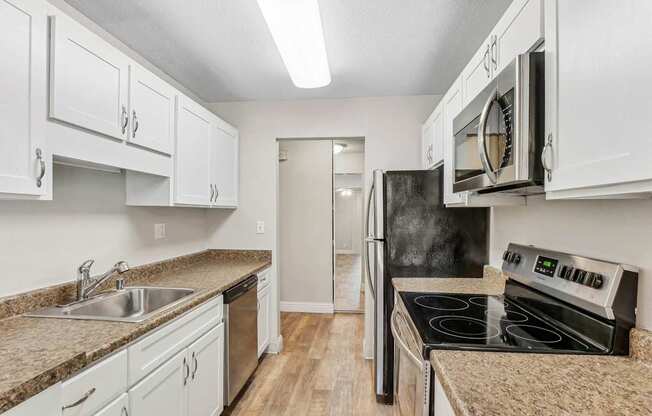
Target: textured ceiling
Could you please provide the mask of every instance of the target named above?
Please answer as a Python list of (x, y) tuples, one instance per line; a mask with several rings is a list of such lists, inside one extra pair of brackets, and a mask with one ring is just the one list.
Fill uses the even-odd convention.
[(247, 100), (265, 100), (431, 94), (443, 94), (508, 6), (512, 0), (319, 0), (332, 79), (330, 86), (304, 91), (293, 86), (255, 0), (65, 0), (70, 4), (208, 102)]

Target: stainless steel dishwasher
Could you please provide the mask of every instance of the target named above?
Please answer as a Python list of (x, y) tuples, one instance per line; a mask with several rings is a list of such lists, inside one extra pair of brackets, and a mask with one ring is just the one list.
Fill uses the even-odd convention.
[(242, 282), (224, 292), (224, 312), (226, 333), (225, 346), (225, 391), (224, 395), (227, 407), (231, 404), (255, 370), (258, 364), (257, 349), (257, 318), (258, 312), (257, 285), (258, 277), (253, 275)]

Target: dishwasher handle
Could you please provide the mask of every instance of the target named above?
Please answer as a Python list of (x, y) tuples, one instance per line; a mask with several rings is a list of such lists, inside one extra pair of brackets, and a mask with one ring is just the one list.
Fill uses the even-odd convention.
[(257, 275), (252, 275), (243, 281), (239, 283), (235, 286), (226, 290), (223, 295), (225, 304), (231, 303), (251, 290), (257, 290), (257, 285), (258, 279)]

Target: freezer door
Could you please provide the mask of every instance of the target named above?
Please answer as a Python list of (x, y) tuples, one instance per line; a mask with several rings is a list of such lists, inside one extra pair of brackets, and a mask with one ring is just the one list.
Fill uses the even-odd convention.
[(384, 240), (384, 172), (381, 170), (374, 170), (373, 175), (373, 232), (371, 236), (376, 239)]

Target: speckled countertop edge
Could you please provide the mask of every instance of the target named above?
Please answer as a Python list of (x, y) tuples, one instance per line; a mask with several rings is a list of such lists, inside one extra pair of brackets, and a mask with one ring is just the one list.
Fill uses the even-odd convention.
[[(129, 285), (148, 286), (146, 285), (178, 286), (180, 281), (191, 288), (194, 277), (205, 285), (211, 283), (211, 270), (234, 269), (237, 274), (229, 276), (220, 275), (216, 280), (214, 287), (195, 287), (197, 291), (185, 301), (138, 324), (120, 323), (105, 321), (91, 321), (39, 318), (30, 318), (15, 316), (0, 320), (0, 326), (18, 328), (25, 331), (20, 336), (28, 335), (31, 326), (47, 326), (57, 322), (62, 326), (73, 326), (88, 327), (101, 332), (105, 326), (109, 333), (103, 342), (99, 342), (90, 349), (63, 355), (64, 359), (43, 365), (44, 369), (28, 376), (24, 380), (20, 379), (20, 368), (2, 368), (0, 374), (11, 375), (11, 380), (8, 388), (0, 390), (0, 413), (6, 411), (55, 384), (66, 379), (100, 359), (134, 341), (140, 337), (216, 296), (251, 275), (271, 266), (271, 252), (262, 250), (209, 250), (207, 251), (135, 268), (126, 277)], [(3, 309), (6, 311), (23, 311), (44, 306), (51, 302), (69, 298), (69, 289), (65, 284), (52, 287), (53, 292), (48, 292), (48, 288), (40, 290), (38, 296), (33, 296), (33, 292), (27, 293), (25, 298), (14, 296), (0, 300), (9, 299), (11, 307)], [(0, 351), (6, 353), (12, 346), (0, 345)], [(116, 334), (115, 338), (111, 338), (111, 330), (115, 330)], [(41, 361), (47, 361), (47, 357), (41, 357)], [(21, 303), (24, 298), (27, 306)], [(183, 280), (185, 274), (189, 280)]]

